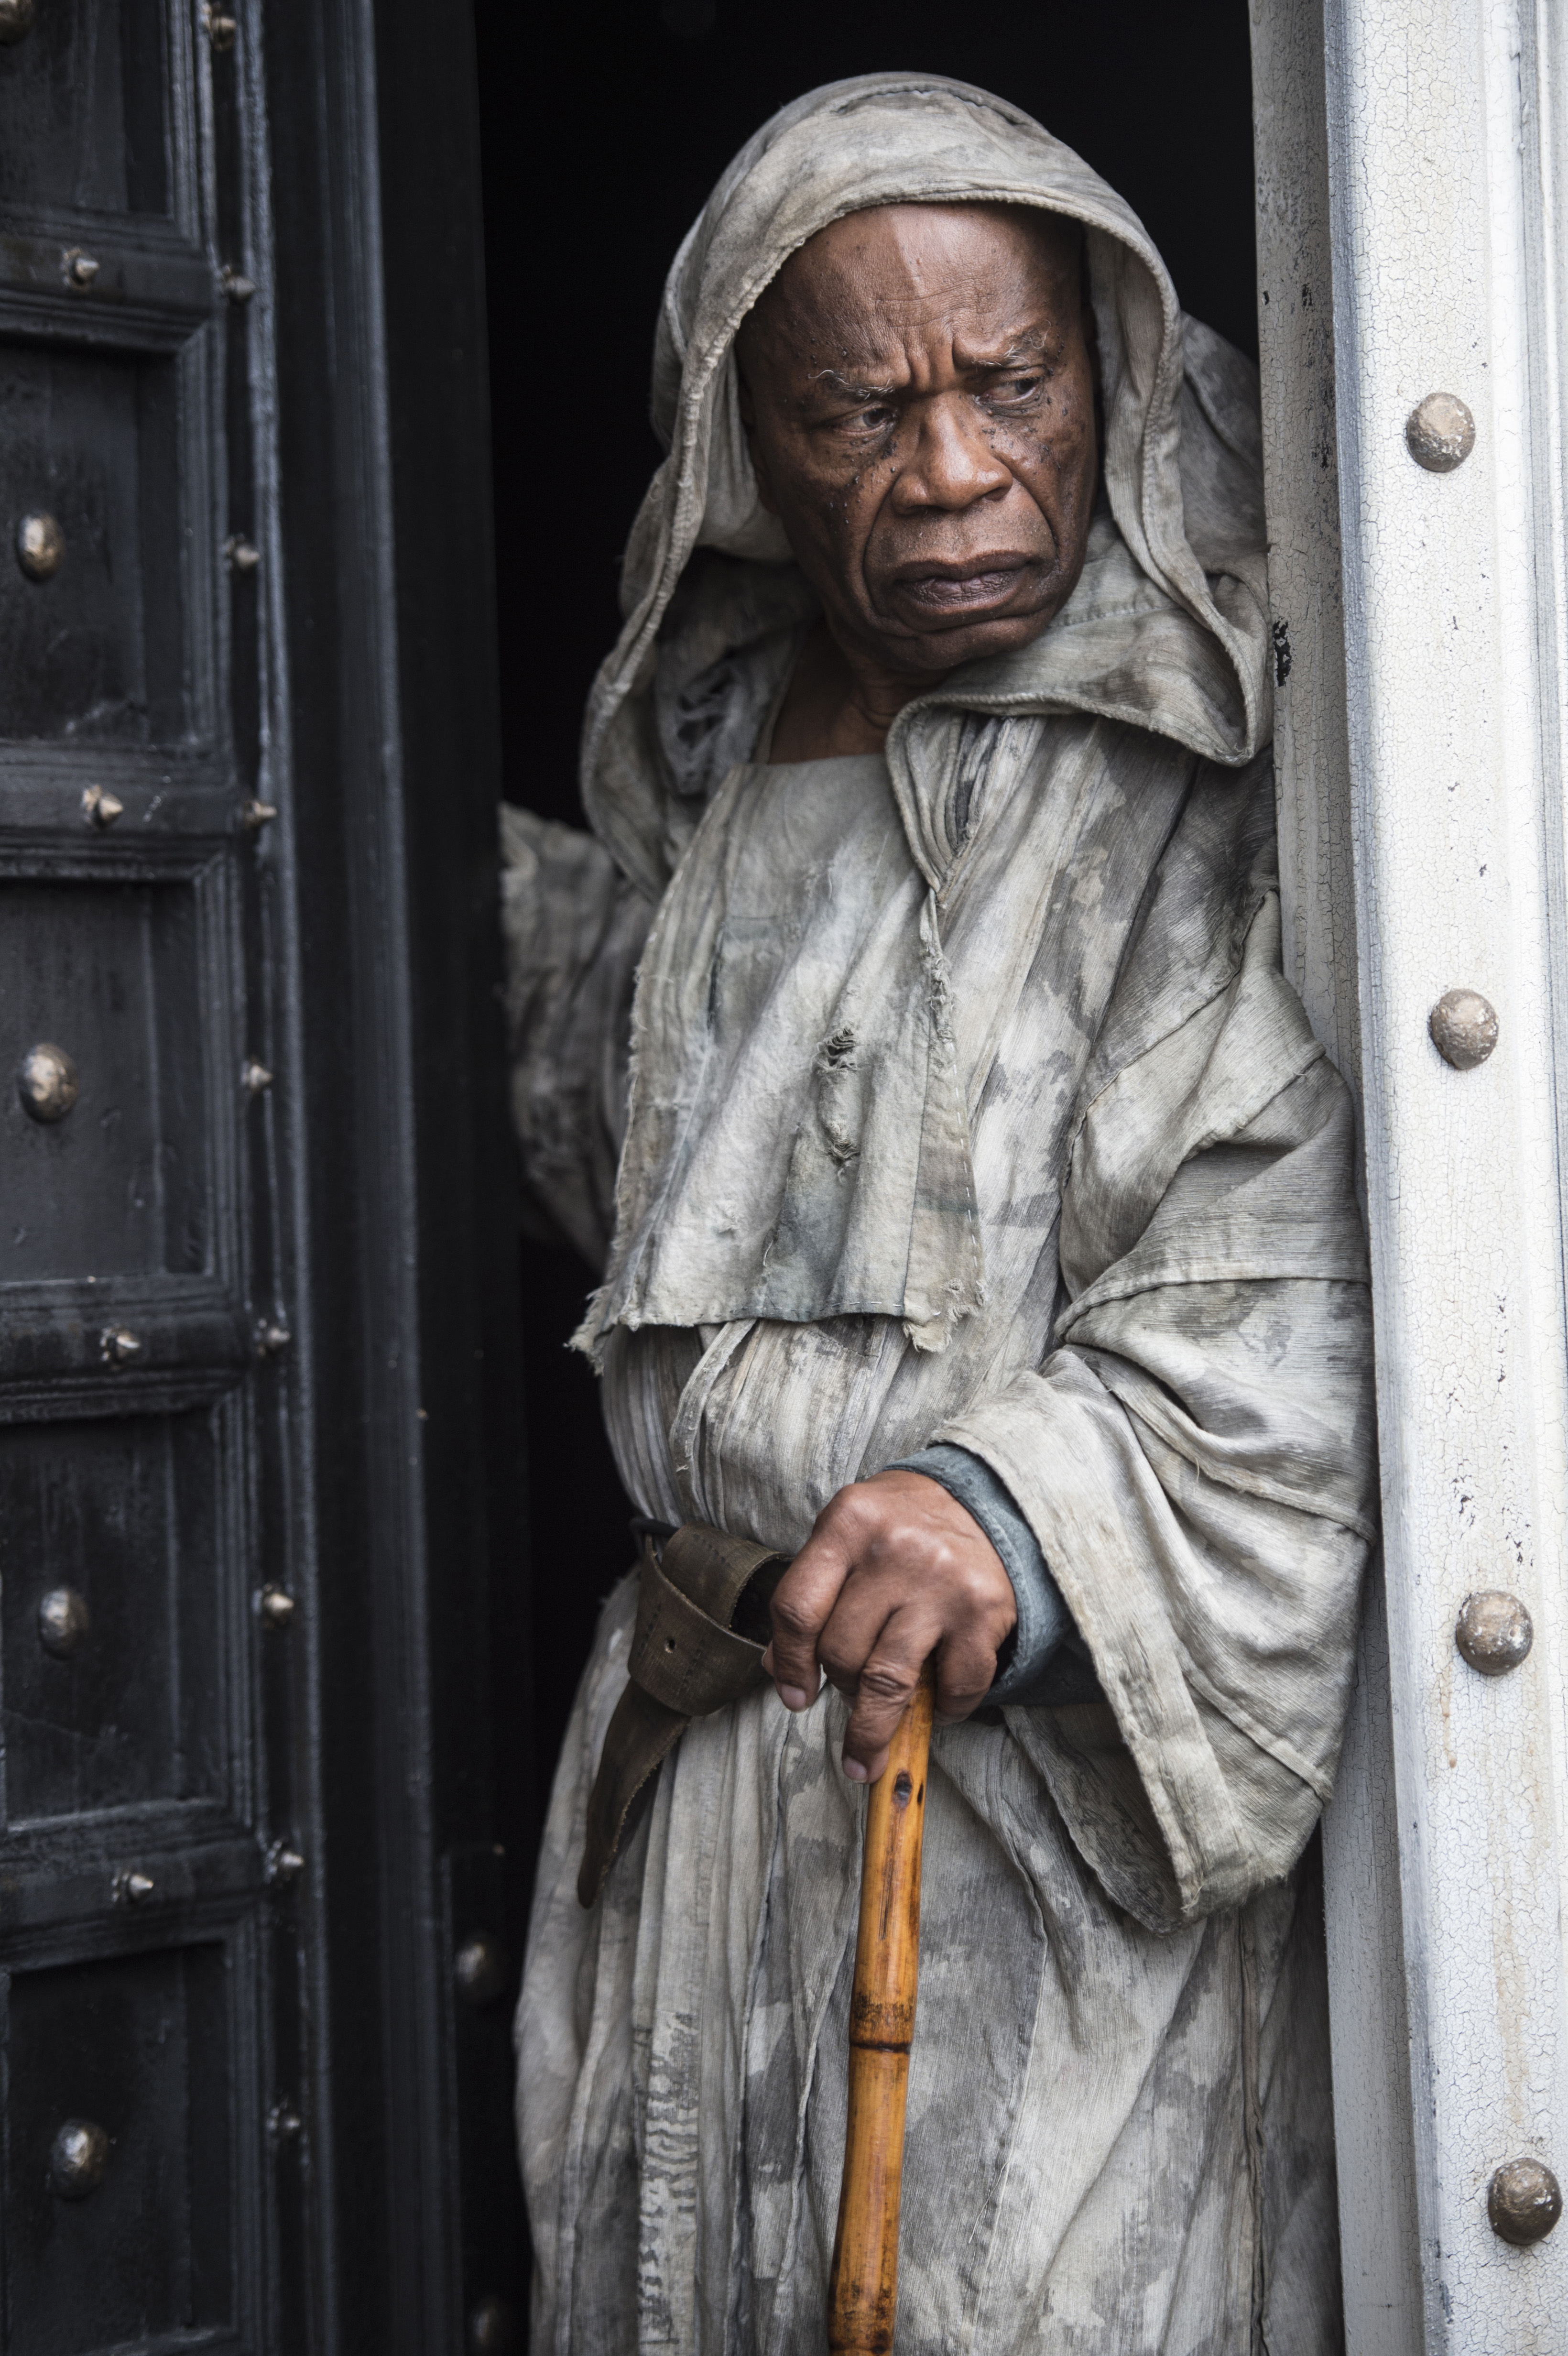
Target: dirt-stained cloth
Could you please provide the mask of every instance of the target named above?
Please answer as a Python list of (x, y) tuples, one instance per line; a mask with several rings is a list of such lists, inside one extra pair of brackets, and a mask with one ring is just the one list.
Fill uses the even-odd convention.
[[(973, 1450), (1012, 1490), (1087, 1641), (1107, 1700), (938, 1731), (928, 1808), (921, 1995), (911, 2086), (898, 2350), (1127, 2356), (1328, 2356), (1339, 2336), (1319, 1901), (1302, 1858), (1337, 1760), (1373, 1500), (1367, 1298), (1347, 1098), (1279, 971), (1255, 386), (1244, 361), (1181, 313), (1147, 235), (1104, 184), (1017, 111), (960, 84), (890, 75), (819, 91), (774, 119), (727, 172), (671, 272), (656, 365), (656, 416), (670, 443), (626, 560), (626, 627), (591, 701), (583, 787), (598, 840), (505, 814), (515, 1108), (534, 1193), (607, 1271), (585, 1324), (624, 1479), (641, 1511), (795, 1549), (837, 1487), (940, 1438)], [(573, 1890), (598, 1746), (623, 1686), (634, 1598), (609, 1602), (557, 1776), (518, 2019), (520, 2142), (538, 2255), (535, 2327), (540, 2351), (816, 2351), (836, 2211), (862, 1798), (840, 1776), (841, 1700), (794, 1719), (765, 1692), (695, 1722), (664, 1766), (652, 1811), (587, 1914)], [(1085, 222), (1105, 397), (1104, 494), (1079, 590), (1032, 648), (962, 670), (900, 715), (885, 758), (766, 766), (765, 728), (814, 605), (755, 495), (734, 408), (733, 332), (790, 251), (839, 213), (882, 201), (962, 198), (1041, 204)]]

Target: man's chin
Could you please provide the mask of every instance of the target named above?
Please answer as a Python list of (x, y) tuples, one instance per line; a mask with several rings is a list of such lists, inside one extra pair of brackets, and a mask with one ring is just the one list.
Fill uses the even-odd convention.
[(1044, 629), (1058, 607), (1051, 602), (1029, 613), (972, 616), (943, 626), (933, 626), (881, 636), (880, 651), (893, 669), (922, 677), (941, 677), (966, 663), (1015, 652), (1033, 642)]

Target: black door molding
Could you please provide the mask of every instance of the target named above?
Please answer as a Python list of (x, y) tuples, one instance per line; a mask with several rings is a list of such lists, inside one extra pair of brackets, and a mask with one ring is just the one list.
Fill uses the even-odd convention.
[[(315, 1790), (323, 1863), (307, 1979), (312, 2022), (310, 2163), (321, 2172), (308, 2266), (321, 2347), (426, 2356), (464, 2346), (466, 2318), (488, 2297), (521, 2305), (522, 2226), (511, 2146), (508, 2006), (517, 1959), (501, 1847), (529, 1800), (519, 1785), (528, 1695), (520, 1552), (521, 1414), (516, 1316), (514, 1176), (503, 1103), (495, 831), (498, 766), (482, 248), (471, 20), (464, 5), (416, 10), (408, 0), (261, 0), (276, 357), (277, 506), (287, 740), (289, 1012), (303, 1086), (292, 1173), (304, 1250), (297, 1328), (309, 1367), (309, 1494), (298, 1499), (315, 1563), (303, 1780)], [(457, 1989), (456, 1952), (479, 1934), (510, 1954), (505, 1989), (476, 2006)]]

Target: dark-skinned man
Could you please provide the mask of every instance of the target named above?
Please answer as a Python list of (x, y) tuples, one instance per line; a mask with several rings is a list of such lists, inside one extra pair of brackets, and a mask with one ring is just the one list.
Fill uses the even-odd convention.
[[(935, 1655), (939, 1719), (927, 1804), (922, 1978), (905, 2163), (898, 2349), (1328, 2356), (1339, 2336), (1321, 1941), (1302, 1859), (1338, 1754), (1372, 1505), (1366, 1291), (1345, 1095), (1279, 972), (1256, 398), (1247, 364), (1179, 310), (1147, 234), (1096, 176), (1012, 107), (964, 86), (897, 74), (818, 91), (773, 119), (729, 169), (671, 272), (655, 362), (655, 417), (669, 447), (628, 547), (624, 631), (591, 699), (582, 782), (593, 838), (506, 814), (515, 1109), (534, 1196), (605, 1269), (584, 1324), (623, 1479), (650, 1526), (644, 1571), (609, 1599), (557, 1776), (518, 2019), (520, 2141), (537, 2250), (535, 2344), (548, 2350), (803, 2351), (821, 2347), (842, 2137), (861, 1809), (923, 1660)], [(716, 1655), (745, 1652), (740, 1681), (677, 1709), (646, 1654), (660, 1565), (707, 1564)], [(763, 1550), (793, 1558), (769, 1596), (743, 1576)]]

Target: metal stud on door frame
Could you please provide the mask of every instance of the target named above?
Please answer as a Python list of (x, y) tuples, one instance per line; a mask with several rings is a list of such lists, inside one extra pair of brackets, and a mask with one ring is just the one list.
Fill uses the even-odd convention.
[(1322, 1040), (1361, 1093), (1375, 1324), (1386, 1577), (1374, 1571), (1344, 1754), (1324, 1830), (1335, 2112), (1348, 2356), (1465, 2356), (1483, 2347), (1557, 2347), (1568, 2308), (1568, 2245), (1559, 2223), (1568, 2096), (1568, 2014), (1559, 1891), (1567, 1870), (1559, 1799), (1568, 1765), (1563, 1682), (1568, 1365), (1563, 1284), (1568, 1050), (1564, 536), (1568, 20), (1531, 0), (1254, 0), (1253, 16), (1264, 434), (1272, 613), (1295, 656), (1275, 712), (1286, 963)]

